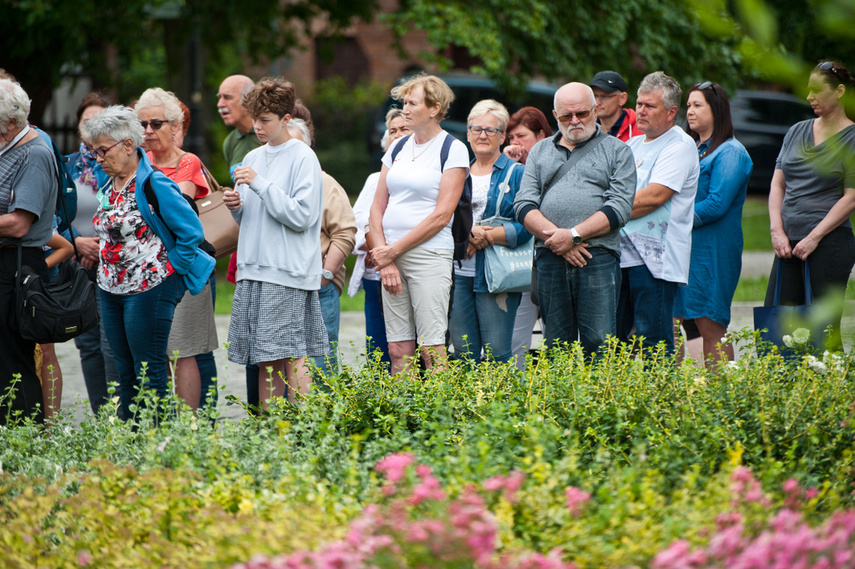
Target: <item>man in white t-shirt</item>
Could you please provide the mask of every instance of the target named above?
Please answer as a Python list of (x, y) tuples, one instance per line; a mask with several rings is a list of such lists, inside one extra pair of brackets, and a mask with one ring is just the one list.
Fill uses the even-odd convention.
[(627, 342), (634, 329), (636, 336), (643, 337), (645, 347), (652, 347), (662, 341), (670, 352), (674, 352), (674, 342), (672, 310), (677, 287), (688, 283), (694, 203), (699, 175), (699, 161), (695, 143), (682, 129), (675, 125), (682, 93), (680, 85), (673, 79), (660, 71), (646, 76), (639, 87), (636, 109), (638, 128), (646, 135), (632, 138), (627, 142), (633, 152), (637, 174), (637, 184), (631, 219), (621, 230), (621, 258), (622, 282), (618, 310), (618, 337)]

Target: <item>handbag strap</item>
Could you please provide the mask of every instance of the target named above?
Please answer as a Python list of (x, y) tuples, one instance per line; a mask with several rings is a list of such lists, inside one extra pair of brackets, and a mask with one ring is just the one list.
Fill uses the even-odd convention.
[(596, 147), (599, 142), (609, 135), (605, 134), (602, 130), (598, 129), (596, 134), (585, 144), (570, 152), (570, 156), (553, 175), (549, 181), (544, 187), (541, 197), (541, 202), (549, 190), (561, 179), (568, 173), (577, 162)]
[(514, 170), (519, 164), (515, 162), (511, 161), (511, 165), (508, 169), (503, 181), (498, 188), (499, 190), (496, 200), (496, 205), (495, 212), (493, 216), (494, 218), (500, 216), (500, 211), (502, 200), (502, 195), (506, 192), (509, 185), (510, 179), (512, 175)]
[[(777, 306), (781, 304), (782, 285), (783, 275), (783, 264), (780, 259), (776, 259), (776, 281), (773, 296), (773, 305)], [(805, 304), (809, 305), (813, 303), (813, 294), (810, 280), (809, 261), (805, 259), (804, 264), (804, 276)]]

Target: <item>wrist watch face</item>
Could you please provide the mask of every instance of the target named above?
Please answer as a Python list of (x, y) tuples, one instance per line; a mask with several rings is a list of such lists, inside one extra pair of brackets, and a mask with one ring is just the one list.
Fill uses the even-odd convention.
[(579, 245), (582, 241), (580, 234), (576, 231), (575, 227), (571, 228), (571, 232), (572, 238), (573, 243)]
[(334, 274), (330, 271), (328, 269), (324, 269), (322, 273), (323, 278), (325, 278), (328, 280), (332, 281), (334, 277)]

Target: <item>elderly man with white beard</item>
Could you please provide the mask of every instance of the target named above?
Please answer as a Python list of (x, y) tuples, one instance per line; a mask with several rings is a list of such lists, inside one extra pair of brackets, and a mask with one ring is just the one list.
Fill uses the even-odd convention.
[(591, 87), (581, 83), (569, 83), (556, 91), (553, 110), (560, 132), (537, 143), (530, 152), (521, 186), (514, 203), (516, 217), (535, 237), (536, 291), (545, 325), (544, 337), (548, 345), (579, 340), (586, 354), (594, 354), (609, 336), (616, 334), (616, 314), (621, 275), (619, 230), (630, 218), (635, 191), (636, 179), (632, 153), (624, 143), (604, 133), (597, 123), (597, 104)]

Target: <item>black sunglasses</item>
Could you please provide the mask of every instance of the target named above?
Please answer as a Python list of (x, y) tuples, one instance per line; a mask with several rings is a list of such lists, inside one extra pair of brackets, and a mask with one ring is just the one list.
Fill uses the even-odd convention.
[(816, 66), (818, 70), (829, 72), (827, 71), (831, 71), (841, 82), (847, 82), (840, 75), (837, 70), (835, 70), (833, 62), (829, 61), (825, 61)]
[(705, 82), (698, 84), (697, 85), (697, 89), (700, 90), (704, 90), (710, 88), (712, 88), (714, 92), (717, 92), (714, 83), (710, 81), (705, 81)]
[(153, 130), (159, 130), (163, 125), (165, 123), (170, 122), (167, 120), (153, 119), (150, 121), (140, 120), (140, 124), (145, 130), (150, 124)]

